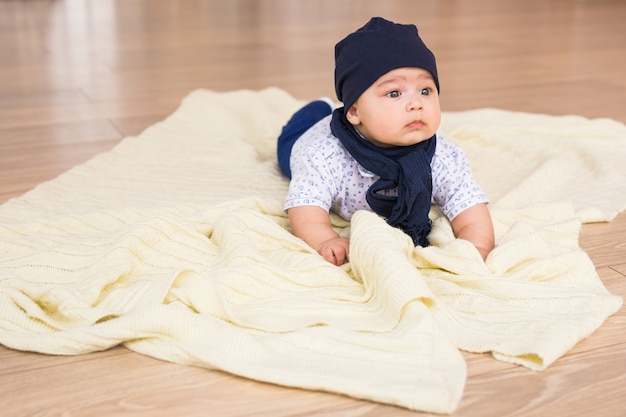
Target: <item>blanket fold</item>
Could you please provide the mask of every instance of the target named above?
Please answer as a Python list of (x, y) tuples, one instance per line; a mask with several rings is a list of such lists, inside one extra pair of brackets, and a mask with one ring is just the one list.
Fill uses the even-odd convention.
[(13, 349), (69, 355), (98, 351), (122, 344), (137, 352), (174, 362), (219, 369), (256, 380), (309, 389), (323, 390), (429, 412), (452, 413), (462, 397), (467, 371), (460, 350), (492, 353), (494, 358), (542, 371), (598, 327), (623, 304), (621, 298), (606, 291), (586, 253), (577, 245), (581, 222), (608, 221), (626, 208), (625, 127), (615, 121), (522, 114), (490, 109), (445, 114), (441, 132), (465, 148), (477, 178), (491, 198), (497, 246), (485, 262), (469, 242), (455, 239), (448, 221), (434, 206), (430, 247), (414, 247), (409, 237), (371, 212), (356, 212), (350, 224), (333, 215), (333, 227), (351, 240), (350, 263), (338, 269), (293, 235), (282, 205), (288, 184), (276, 165), (274, 145), (283, 123), (302, 104), (282, 90), (220, 92), (194, 90), (173, 115), (82, 165), (0, 207), (0, 343)]

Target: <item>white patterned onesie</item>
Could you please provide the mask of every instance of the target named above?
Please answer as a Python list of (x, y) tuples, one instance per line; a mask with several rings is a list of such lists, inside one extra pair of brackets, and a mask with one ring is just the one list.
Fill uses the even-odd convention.
[[(290, 163), (292, 176), (284, 207), (285, 210), (300, 206), (318, 206), (328, 211), (331, 210), (347, 220), (358, 210), (364, 209), (372, 211), (366, 200), (366, 192), (380, 177), (363, 168), (349, 153), (332, 133), (330, 127), (331, 114), (310, 128), (295, 143), (291, 152)], [(478, 204), (488, 202), (487, 196), (474, 179), (469, 162), (464, 152), (459, 147), (437, 133), (437, 144), (431, 164), (432, 176), (432, 198), (431, 203), (439, 205), (443, 213), (451, 220), (464, 210)]]

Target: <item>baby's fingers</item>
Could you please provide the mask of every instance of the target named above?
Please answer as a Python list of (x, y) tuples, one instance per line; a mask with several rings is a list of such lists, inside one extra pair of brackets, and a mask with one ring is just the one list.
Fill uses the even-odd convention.
[(339, 267), (349, 261), (348, 257), (349, 249), (347, 239), (340, 239), (335, 241), (331, 244), (324, 244), (320, 247), (319, 252), (324, 258), (327, 261)]

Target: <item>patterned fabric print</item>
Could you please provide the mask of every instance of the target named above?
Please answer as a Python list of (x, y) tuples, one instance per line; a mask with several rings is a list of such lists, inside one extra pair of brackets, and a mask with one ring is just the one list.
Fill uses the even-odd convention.
[[(347, 220), (358, 210), (371, 210), (366, 200), (366, 190), (380, 178), (368, 171), (356, 162), (331, 132), (330, 127), (331, 116), (327, 116), (310, 129), (294, 144), (290, 161), (292, 177), (284, 209), (307, 205), (320, 207), (326, 210), (331, 210)], [(431, 165), (433, 177), (433, 188), (432, 203), (439, 205), (443, 213), (451, 220), (464, 210), (480, 203), (488, 202), (487, 196), (473, 178), (469, 162), (465, 154), (458, 146), (437, 134), (437, 146)], [(395, 190), (390, 190), (388, 194), (394, 194)]]

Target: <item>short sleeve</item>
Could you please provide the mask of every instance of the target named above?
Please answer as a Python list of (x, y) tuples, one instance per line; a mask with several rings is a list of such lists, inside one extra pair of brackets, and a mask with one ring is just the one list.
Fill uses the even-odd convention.
[(284, 209), (302, 206), (317, 206), (329, 211), (338, 193), (338, 187), (334, 177), (339, 174), (339, 169), (336, 155), (337, 149), (336, 139), (330, 134), (329, 123), (325, 118), (312, 127), (294, 144), (290, 159), (290, 166), (292, 174), (288, 194), (285, 200)]
[(461, 148), (445, 138), (438, 135), (437, 140), (437, 147), (431, 164), (433, 176), (433, 201), (440, 206), (443, 213), (451, 220), (466, 209), (482, 203), (488, 203), (488, 197), (473, 176), (469, 160)]

